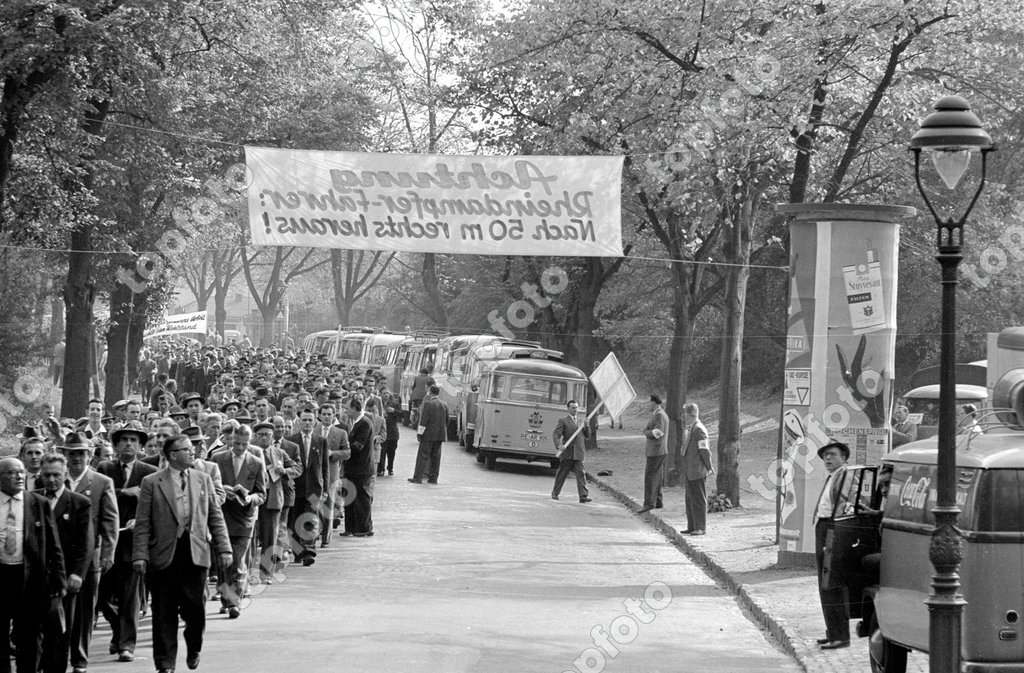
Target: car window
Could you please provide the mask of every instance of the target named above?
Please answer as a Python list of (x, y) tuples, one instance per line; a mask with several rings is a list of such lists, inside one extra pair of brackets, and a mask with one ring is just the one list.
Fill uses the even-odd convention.
[(489, 397), (496, 399), (502, 399), (505, 382), (505, 376), (494, 376), (491, 380), (491, 384), (489, 392)]
[(1021, 470), (990, 470), (985, 473), (979, 485), (976, 508), (977, 522), (977, 530), (999, 532), (1024, 532), (1024, 508), (1022, 502), (1024, 481)]

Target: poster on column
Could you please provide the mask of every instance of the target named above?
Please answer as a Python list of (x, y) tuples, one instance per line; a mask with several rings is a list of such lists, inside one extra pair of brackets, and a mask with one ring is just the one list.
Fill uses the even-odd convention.
[(620, 191), (623, 157), (597, 156), (462, 156), (308, 151), (246, 147), (250, 235), (254, 244), (458, 254), (622, 257)]
[(814, 514), (827, 473), (816, 451), (831, 441), (842, 441), (851, 447), (850, 464), (877, 464), (890, 445), (889, 422), (894, 365), (898, 224), (879, 216), (880, 221), (838, 220), (796, 221), (791, 224), (790, 302), (785, 373), (787, 390), (783, 403), (780, 455), (779, 512), (780, 557), (783, 553), (810, 554), (814, 553)]

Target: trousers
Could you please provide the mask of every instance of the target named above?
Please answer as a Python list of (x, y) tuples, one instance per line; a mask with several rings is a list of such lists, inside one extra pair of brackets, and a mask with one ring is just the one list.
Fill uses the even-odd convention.
[(575, 475), (577, 486), (578, 494), (580, 498), (588, 497), (589, 493), (586, 483), (583, 461), (571, 459), (562, 459), (557, 470), (552, 495), (558, 496), (570, 471)]
[(154, 663), (158, 669), (175, 669), (177, 656), (179, 613), (184, 623), (184, 638), (188, 654), (201, 652), (205, 627), (205, 591), (209, 569), (193, 564), (189, 536), (187, 532), (177, 541), (174, 557), (170, 566), (161, 570), (150, 570), (147, 574), (153, 611), (152, 622)]

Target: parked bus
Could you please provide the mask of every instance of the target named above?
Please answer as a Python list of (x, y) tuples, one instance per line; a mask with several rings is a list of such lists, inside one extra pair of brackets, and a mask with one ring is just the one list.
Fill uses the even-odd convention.
[(387, 348), (380, 368), (380, 372), (387, 382), (392, 391), (401, 396), (403, 400), (407, 401), (407, 397), (401, 393), (403, 376), (409, 365), (410, 355), (414, 348), (418, 346), (421, 353), (424, 346), (432, 345), (436, 351), (437, 341), (449, 335), (447, 332), (428, 330), (418, 330), (407, 335), (400, 341)]
[(486, 370), (497, 361), (525, 357), (541, 358), (553, 362), (561, 362), (564, 354), (558, 351), (541, 348), (538, 342), (504, 339), (496, 343), (488, 343), (470, 348), (461, 369), (461, 376), (456, 405), (457, 429), (459, 444), (468, 448), (473, 446), (473, 436), (475, 429), (475, 408), (477, 404), (479, 385)]
[(339, 336), (334, 351), (329, 354), (329, 360), (343, 368), (359, 368), (362, 359), (363, 347), (366, 341), (382, 330), (376, 328), (366, 327), (344, 327), (339, 329)]
[(332, 346), (332, 342), (336, 342), (337, 338), (339, 334), (338, 330), (326, 330), (313, 333), (308, 335), (303, 339), (301, 348), (308, 354), (327, 354)]
[(517, 358), (487, 363), (481, 378), (475, 417), (475, 431), (471, 440), (477, 447), (477, 461), (494, 470), (498, 458), (548, 462), (553, 468), (559, 464), (552, 436), (558, 419), (566, 413), (566, 404), (572, 398), (580, 404), (580, 414), (586, 414), (587, 377), (581, 370), (549, 358), (544, 350), (521, 352)]
[[(914, 374), (911, 380), (912, 389), (903, 396), (904, 403), (908, 410), (910, 420), (918, 425), (917, 439), (924, 439), (936, 435), (938, 430), (939, 386), (940, 367), (932, 366), (920, 370)], [(972, 404), (981, 413), (989, 408), (989, 392), (987, 388), (987, 360), (981, 360), (964, 364), (958, 364), (956, 370), (956, 405), (958, 412), (958, 423), (962, 415), (962, 409), (967, 404)]]
[(384, 332), (372, 336), (364, 341), (360, 358), (359, 367), (362, 374), (368, 370), (379, 371), (384, 363), (389, 348), (398, 344), (408, 338), (407, 334), (401, 333), (399, 334)]
[(439, 398), (447, 405), (449, 412), (448, 437), (454, 437), (457, 433), (458, 396), (462, 385), (462, 373), (469, 350), (474, 347), (503, 341), (501, 337), (490, 334), (476, 334), (446, 337), (439, 342), (433, 369), (428, 372), (440, 390)]
[(424, 342), (408, 344), (405, 348), (405, 360), (400, 374), (398, 374), (399, 384), (398, 391), (404, 406), (403, 423), (411, 424), (416, 413), (411, 397), (415, 379), (421, 369), (426, 369), (428, 374), (434, 371), (439, 347), (439, 342)]

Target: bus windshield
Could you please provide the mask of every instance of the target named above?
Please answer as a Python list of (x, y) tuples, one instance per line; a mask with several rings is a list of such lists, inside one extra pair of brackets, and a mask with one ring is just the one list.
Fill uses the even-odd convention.
[(568, 399), (568, 383), (564, 381), (559, 381), (523, 376), (511, 376), (508, 399), (516, 401), (564, 406)]

